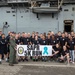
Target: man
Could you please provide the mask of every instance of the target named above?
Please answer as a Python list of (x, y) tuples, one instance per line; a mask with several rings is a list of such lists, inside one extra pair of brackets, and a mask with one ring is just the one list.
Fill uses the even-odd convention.
[(10, 52), (9, 47), (10, 45), (9, 44), (11, 32), (9, 31), (7, 36), (6, 39), (8, 43), (7, 46), (7, 54), (9, 60), (9, 54)]
[(1, 63), (2, 55), (6, 58), (5, 59), (7, 63), (7, 41), (5, 37), (5, 34), (2, 34), (2, 39), (0, 41), (0, 47), (1, 45), (0, 50), (0, 65), (2, 62)]
[(13, 31), (10, 37), (10, 49), (9, 62), (9, 66), (15, 66), (12, 64), (17, 64), (16, 57), (16, 48), (15, 37), (15, 33)]
[[(25, 36), (22, 37), (22, 41), (23, 45), (28, 45), (28, 44), (30, 41), (29, 37), (28, 39), (28, 34), (26, 33), (22, 34)], [(23, 58), (23, 63), (25, 60), (28, 61), (28, 57), (26, 56), (24, 57)]]
[(67, 41), (64, 33), (62, 33), (62, 38), (60, 40), (60, 44), (62, 48), (65, 44), (65, 47), (67, 45)]
[(63, 48), (63, 46), (67, 46), (67, 40), (64, 33), (62, 33), (62, 37), (60, 39), (60, 43), (61, 51), (59, 52), (62, 52)]

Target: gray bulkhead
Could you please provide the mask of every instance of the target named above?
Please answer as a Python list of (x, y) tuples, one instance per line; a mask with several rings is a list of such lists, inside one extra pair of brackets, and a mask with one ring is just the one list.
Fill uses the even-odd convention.
[[(31, 33), (33, 31), (38, 31), (40, 33), (51, 31), (54, 31), (56, 33), (59, 31), (63, 32), (64, 30), (64, 20), (74, 20), (73, 26), (74, 32), (75, 30), (75, 10), (72, 10), (73, 8), (75, 9), (75, 5), (63, 5), (62, 7), (62, 11), (58, 12), (60, 13), (55, 13), (53, 18), (52, 15), (53, 14), (38, 14), (38, 19), (37, 16), (34, 12), (33, 14), (31, 10), (24, 7), (17, 7), (14, 9), (13, 9), (10, 7), (0, 7), (0, 27), (6, 35), (8, 31), (23, 32), (29, 32)], [(3, 28), (3, 26), (5, 22), (8, 22), (9, 27), (7, 28)]]

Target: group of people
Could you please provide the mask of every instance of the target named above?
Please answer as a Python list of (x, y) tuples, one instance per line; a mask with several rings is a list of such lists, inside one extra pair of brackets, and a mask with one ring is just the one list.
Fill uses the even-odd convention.
[[(52, 56), (48, 57), (41, 57), (37, 56), (35, 57), (31, 57), (31, 59), (34, 58), (34, 60), (39, 60), (39, 59), (43, 61), (46, 61), (46, 58), (48, 58), (48, 60), (52, 59), (54, 60), (58, 60), (56, 61), (62, 62), (67, 61), (69, 65), (70, 62), (74, 64), (74, 59), (75, 43), (75, 33), (73, 31), (69, 33), (65, 32), (63, 32), (63, 33), (59, 31), (59, 32), (55, 34), (54, 32), (50, 31), (47, 33), (41, 33), (33, 31), (30, 35), (30, 33), (21, 32), (23, 33), (18, 32), (20, 33), (11, 32), (9, 31), (7, 36), (5, 38), (5, 34), (2, 33), (2, 31), (0, 31), (0, 63), (2, 63), (2, 58), (5, 58), (6, 62), (9, 60), (9, 65), (12, 66), (14, 65), (12, 64), (17, 64), (16, 57), (16, 49), (17, 45), (37, 45), (38, 48), (38, 45), (52, 45)], [(18, 61), (26, 61), (24, 60), (28, 61), (28, 58), (26, 57), (18, 57)]]

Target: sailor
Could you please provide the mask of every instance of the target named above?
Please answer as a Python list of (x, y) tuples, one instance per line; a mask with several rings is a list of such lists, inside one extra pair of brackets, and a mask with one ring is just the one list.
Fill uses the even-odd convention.
[(9, 66), (15, 66), (12, 64), (18, 64), (18, 62), (16, 60), (16, 46), (15, 37), (15, 33), (13, 31), (10, 37), (10, 49), (9, 62)]
[(0, 65), (2, 62), (1, 63), (2, 55), (5, 57), (6, 63), (7, 61), (7, 41), (5, 37), (5, 34), (2, 34), (2, 37), (0, 41)]

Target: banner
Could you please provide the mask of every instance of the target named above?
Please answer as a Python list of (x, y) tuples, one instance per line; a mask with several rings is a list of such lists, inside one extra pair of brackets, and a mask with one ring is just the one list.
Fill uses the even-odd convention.
[(51, 56), (52, 54), (52, 46), (48, 45), (38, 45), (40, 46), (32, 45), (17, 45), (17, 52), (18, 56)]

